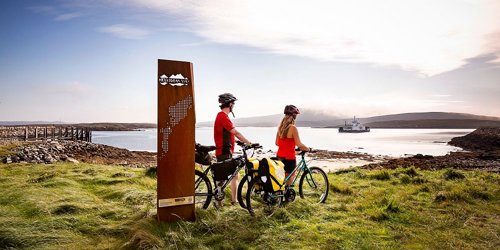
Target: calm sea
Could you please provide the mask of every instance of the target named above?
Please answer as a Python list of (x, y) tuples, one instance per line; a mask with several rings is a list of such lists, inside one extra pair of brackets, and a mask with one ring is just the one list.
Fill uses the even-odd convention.
[[(406, 154), (413, 154), (444, 155), (451, 151), (459, 151), (460, 149), (446, 144), (454, 137), (462, 136), (473, 131), (472, 129), (372, 129), (371, 132), (351, 134), (347, 133), (338, 133), (338, 129), (328, 129), (300, 127), (299, 131), (302, 142), (308, 146), (318, 149), (322, 149), (336, 151), (352, 151), (379, 155), (402, 156)], [(137, 151), (156, 151), (156, 139), (157, 133), (156, 129), (148, 129), (140, 131), (128, 131), (124, 132), (106, 131), (97, 131), (93, 132), (93, 142)], [(276, 133), (276, 128), (272, 127), (241, 127), (237, 129), (248, 139), (253, 142), (257, 142), (264, 146), (265, 150), (277, 151), (277, 147), (274, 144)], [(196, 142), (206, 145), (213, 145), (213, 128), (209, 127), (196, 128)]]

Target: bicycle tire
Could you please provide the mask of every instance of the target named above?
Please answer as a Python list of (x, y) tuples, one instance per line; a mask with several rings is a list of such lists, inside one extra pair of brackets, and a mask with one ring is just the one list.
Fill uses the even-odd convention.
[[(210, 181), (208, 177), (202, 172), (198, 170), (195, 170), (195, 207), (199, 207), (203, 209), (207, 209), (209, 206), (213, 195), (212, 190), (212, 186)], [(202, 198), (202, 197), (206, 197), (207, 198)]]
[[(261, 214), (266, 214), (271, 217), (277, 207), (281, 207), (282, 203), (282, 192), (280, 195), (269, 193), (264, 191), (256, 192), (256, 185), (260, 185), (260, 181), (259, 178), (253, 178), (249, 184), (248, 189), (246, 196), (246, 203), (247, 209), (251, 216), (255, 216), (257, 213)], [(274, 196), (274, 198), (270, 197)]]
[[(241, 180), (238, 186), (237, 193), (237, 198), (239, 205), (243, 208), (247, 208), (246, 205), (246, 194), (248, 191), (249, 183), (250, 183), (252, 179), (252, 175), (251, 175), (247, 173)], [(244, 194), (242, 193), (244, 189), (245, 189), (245, 193)], [(247, 185), (246, 190), (245, 188), (245, 184)]]
[[(317, 167), (311, 167), (308, 171), (304, 172), (301, 177), (299, 184), (299, 194), (302, 199), (309, 200), (314, 203), (324, 203), (328, 197), (329, 189), (329, 183), (328, 178), (325, 172), (321, 169)], [(311, 186), (311, 176), (314, 182)], [(313, 186), (316, 185), (316, 187)]]

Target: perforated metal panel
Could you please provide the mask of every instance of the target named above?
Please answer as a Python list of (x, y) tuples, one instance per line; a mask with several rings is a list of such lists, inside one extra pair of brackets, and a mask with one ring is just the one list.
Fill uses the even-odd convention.
[(194, 220), (194, 172), (195, 118), (194, 91), (192, 68), (192, 63), (186, 62), (158, 60), (158, 124), (157, 157), (158, 161), (157, 174), (158, 178), (157, 191), (157, 208), (159, 220), (168, 222), (181, 219), (188, 220)]

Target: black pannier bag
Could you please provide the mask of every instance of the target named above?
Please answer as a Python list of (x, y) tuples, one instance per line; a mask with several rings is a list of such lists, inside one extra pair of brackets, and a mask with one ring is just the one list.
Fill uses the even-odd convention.
[(217, 148), (214, 146), (205, 146), (198, 143), (196, 143), (195, 146), (195, 162), (199, 164), (206, 165), (210, 165), (212, 162), (212, 157), (209, 153), (209, 152), (214, 150)]
[(212, 158), (208, 152), (195, 152), (195, 162), (199, 164), (205, 165), (209, 165), (211, 164)]
[(220, 162), (214, 163), (211, 168), (214, 176), (215, 181), (222, 181), (227, 180), (229, 176), (233, 174), (241, 163), (240, 159), (235, 158), (231, 158), (233, 159), (228, 159)]

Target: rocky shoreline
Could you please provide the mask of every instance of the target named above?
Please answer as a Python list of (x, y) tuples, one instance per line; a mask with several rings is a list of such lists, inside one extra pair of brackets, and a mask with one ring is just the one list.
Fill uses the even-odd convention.
[(77, 163), (81, 162), (97, 164), (109, 164), (124, 165), (134, 167), (149, 167), (156, 166), (156, 153), (137, 151), (130, 151), (126, 149), (117, 148), (109, 146), (79, 141), (65, 141), (61, 141), (18, 143), (11, 149), (13, 153), (7, 155), (0, 159), (4, 163), (30, 163), (37, 164), (46, 163), (48, 164), (58, 162), (70, 162)]
[[(455, 168), (473, 170), (479, 170), (495, 172), (500, 172), (500, 128), (481, 128), (465, 136), (453, 138), (450, 144), (468, 149), (471, 151), (452, 152), (444, 156), (417, 155), (409, 157), (396, 158), (385, 156), (351, 152), (341, 152), (321, 150), (307, 156), (325, 164), (335, 165), (346, 163), (340, 168), (353, 167), (360, 167), (366, 169), (390, 169), (413, 166), (420, 169), (430, 169)], [(133, 151), (104, 145), (78, 141), (46, 141), (44, 142), (8, 142), (11, 146), (11, 153), (0, 157), (0, 162), (7, 163), (33, 163), (38, 164), (43, 163), (68, 162), (78, 163), (82, 162), (100, 164), (111, 164), (135, 167), (156, 167), (156, 153), (151, 152)], [(275, 153), (261, 153), (256, 152), (261, 156)]]
[(453, 138), (448, 144), (462, 148), (469, 151), (456, 152), (452, 152), (444, 156), (437, 156), (423, 155), (419, 154), (411, 157), (393, 159), (379, 163), (369, 164), (362, 167), (366, 169), (383, 169), (387, 168), (391, 169), (399, 167), (406, 167), (413, 166), (420, 169), (431, 169), (454, 168), (470, 170), (479, 170), (500, 173), (500, 128), (480, 128), (464, 136)]
[(500, 150), (500, 128), (480, 128), (464, 136), (452, 138), (449, 144), (457, 147), (460, 147), (466, 150), (473, 151), (495, 151)]

